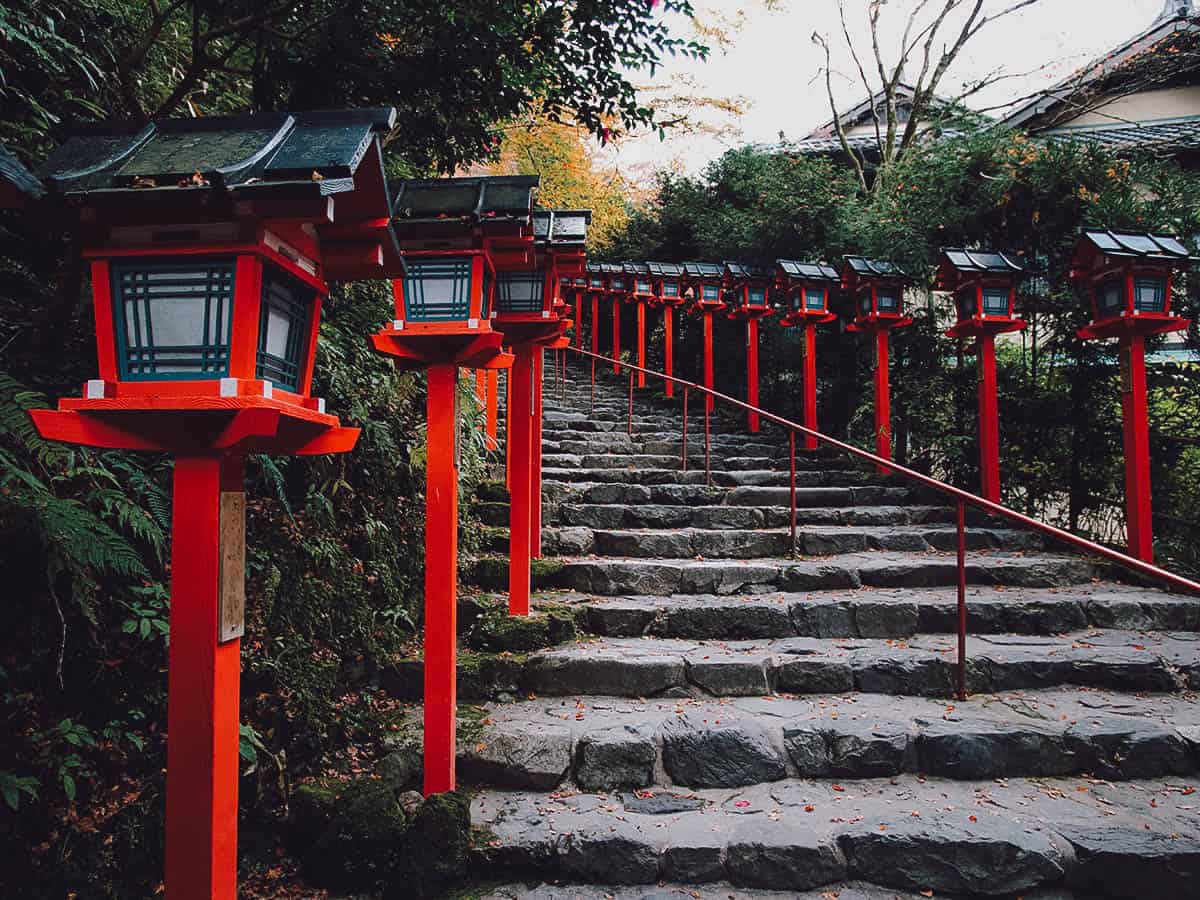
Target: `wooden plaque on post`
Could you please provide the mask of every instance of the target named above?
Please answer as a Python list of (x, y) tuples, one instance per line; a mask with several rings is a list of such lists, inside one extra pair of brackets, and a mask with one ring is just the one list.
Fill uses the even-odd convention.
[(220, 495), (219, 546), (220, 557), (218, 642), (223, 643), (242, 637), (244, 633), (245, 581), (245, 494), (241, 491), (222, 491)]

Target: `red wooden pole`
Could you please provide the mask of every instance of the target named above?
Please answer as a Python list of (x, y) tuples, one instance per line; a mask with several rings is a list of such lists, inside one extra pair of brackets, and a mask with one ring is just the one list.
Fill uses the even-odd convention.
[(1149, 563), (1154, 561), (1146, 371), (1145, 366), (1145, 338), (1140, 333), (1121, 338), (1120, 351), (1125, 468), (1126, 510), (1128, 549), (1130, 555)]
[(797, 548), (797, 505), (796, 482), (796, 431), (789, 431), (789, 469), (790, 477), (789, 481), (790, 493), (790, 531), (792, 552), (795, 553)]
[(981, 488), (981, 495), (995, 503), (1001, 503), (999, 463), (999, 447), (996, 366), (994, 335), (986, 333), (979, 336), (977, 346), (979, 372), (978, 390)]
[(477, 400), (481, 406), (486, 402), (486, 370), (482, 369), (474, 369), (474, 382), (475, 392)]
[[(876, 438), (876, 456), (891, 460), (890, 410), (889, 359), (889, 331), (880, 327), (876, 332), (876, 367), (874, 385), (875, 420)], [(886, 467), (878, 466), (880, 472), (885, 474), (889, 471)]]
[[(713, 333), (712, 312), (706, 311), (703, 315), (704, 367), (704, 386), (710, 390), (713, 390)], [(705, 408), (707, 413), (711, 413), (714, 408), (714, 400), (711, 394), (705, 394)]]
[[(170, 631), (168, 678), (167, 797), (165, 883), (170, 900), (232, 900), (236, 897), (238, 788), (240, 639), (219, 642), (222, 558), (221, 547), (221, 509), (234, 505), (244, 511), (242, 457), (182, 456), (175, 460), (173, 483)], [(225, 527), (241, 527), (244, 540), (244, 517)]]
[[(646, 365), (645, 340), (646, 310), (645, 302), (640, 300), (637, 303), (637, 333), (638, 347), (637, 351), (638, 367), (643, 370)], [(646, 383), (644, 371), (638, 371), (637, 376), (637, 388), (644, 388)]]
[(543, 402), (544, 347), (536, 347), (533, 353), (533, 412), (531, 420), (530, 473), (530, 554), (533, 559), (541, 558), (542, 488), (542, 436)]
[(599, 294), (593, 293), (591, 297), (591, 351), (594, 355), (599, 353)]
[(686, 472), (688, 463), (687, 454), (688, 420), (687, 422), (688, 413), (689, 389), (685, 385), (683, 395), (682, 437), (682, 471)]
[[(758, 319), (751, 318), (746, 321), (747, 349), (747, 403), (756, 408), (759, 404), (758, 328)], [(750, 411), (747, 417), (747, 425), (749, 433), (756, 434), (760, 432), (760, 418), (758, 412)]]
[[(818, 430), (817, 417), (817, 391), (815, 323), (808, 321), (804, 323), (803, 403), (804, 425), (814, 431)], [(819, 441), (813, 436), (807, 434), (804, 438), (804, 449), (809, 450), (817, 450)]]
[(574, 318), (574, 346), (577, 348), (582, 348), (583, 323), (582, 318), (582, 311), (583, 291), (576, 291), (575, 295)]
[(961, 701), (966, 699), (966, 648), (967, 626), (966, 587), (965, 558), (966, 554), (965, 527), (965, 503), (960, 499), (957, 504), (957, 598), (958, 634), (956, 676), (956, 687), (957, 699)]
[(614, 361), (613, 368), (613, 374), (620, 374), (620, 367), (616, 361), (620, 359), (620, 298), (614, 297), (612, 301), (612, 357)]
[[(673, 308), (669, 305), (664, 305), (663, 310), (664, 342), (664, 371), (667, 376), (673, 375)], [(665, 396), (671, 399), (674, 395), (674, 382), (667, 378), (664, 390)]]
[(512, 409), (513, 399), (512, 395), (513, 387), (513, 372), (511, 368), (505, 374), (506, 412), (506, 433), (505, 454), (506, 486), (511, 492), (512, 488), (512, 458), (511, 445)]
[(534, 351), (530, 345), (519, 345), (513, 349), (515, 357), (510, 376), (511, 385), (510, 416), (507, 438), (510, 464), (510, 542), (509, 565), (509, 613), (513, 615), (528, 615), (530, 606), (531, 552), (530, 544), (532, 519), (531, 494), (534, 381)]
[(424, 791), (426, 795), (455, 790), (457, 542), (458, 517), (457, 408), (457, 366), (444, 363), (430, 366), (427, 375), (426, 531), (424, 685)]
[(498, 370), (492, 369), (486, 371), (486, 444), (489, 449), (494, 450), (499, 446), (497, 437), (498, 431), (498, 390), (499, 374)]

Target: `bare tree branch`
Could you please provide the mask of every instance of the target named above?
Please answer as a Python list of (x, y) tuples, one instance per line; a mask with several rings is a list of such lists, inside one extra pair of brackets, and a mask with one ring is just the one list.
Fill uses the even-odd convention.
[[(863, 85), (869, 98), (871, 115), (873, 120), (877, 144), (882, 144), (882, 136), (880, 119), (877, 106), (874, 102), (875, 92), (872, 88), (866, 75), (864, 67), (855, 48), (849, 32), (848, 23), (846, 17), (844, 0), (838, 0), (839, 13), (844, 37), (860, 76)], [(834, 109), (833, 114), (835, 118), (839, 115), (838, 109)]]
[(831, 63), (831, 54), (828, 41), (820, 33), (814, 32), (812, 36), (812, 41), (822, 47), (825, 53), (826, 59), (825, 73), (827, 93), (831, 108), (834, 110), (834, 127), (842, 149), (850, 159), (853, 165), (860, 184), (865, 192), (869, 192), (870, 186), (867, 180), (864, 166), (849, 145), (845, 131), (837, 111), (832, 86)]

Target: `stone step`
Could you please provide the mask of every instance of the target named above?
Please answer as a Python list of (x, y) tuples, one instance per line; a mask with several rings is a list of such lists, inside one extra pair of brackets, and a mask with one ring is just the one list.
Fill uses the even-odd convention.
[[(610, 478), (592, 480), (579, 474), (572, 476), (565, 472), (544, 473), (543, 498), (553, 503), (691, 505), (717, 505), (790, 508), (792, 495), (789, 488), (749, 486), (734, 487), (705, 483), (704, 473), (652, 470), (625, 472), (614, 470), (591, 470), (612, 473)], [(909, 502), (938, 505), (936, 495), (905, 487), (863, 485), (843, 486), (798, 487), (795, 494), (797, 507), (848, 507), (899, 505)], [(621, 476), (634, 476), (625, 481)]]
[[(955, 588), (893, 589), (867, 588), (850, 592), (782, 593), (748, 597), (685, 595), (669, 597), (584, 597), (577, 602), (584, 627), (593, 634), (610, 637), (648, 636), (688, 639), (746, 639), (796, 637), (908, 639), (916, 634), (958, 633), (957, 593)], [(1123, 585), (1105, 584), (1048, 589), (968, 587), (966, 599), (969, 634), (1019, 634), (1050, 635), (1093, 628), (1160, 631), (1200, 631), (1200, 600)]]
[[(637, 698), (718, 698), (845, 693), (948, 698), (955, 694), (957, 637), (947, 634), (918, 634), (904, 640), (859, 638), (794, 638), (714, 641), (661, 638), (591, 638), (527, 654), (462, 654), (459, 667), (459, 695), (465, 700), (490, 700), (526, 694), (549, 696), (595, 695)], [(1002, 634), (969, 636), (967, 644), (967, 689), (973, 693), (994, 693), (1070, 686), (1138, 692), (1179, 693), (1200, 689), (1200, 658), (1195, 651), (1200, 640), (1195, 632), (1152, 633), (1121, 630), (1090, 629), (1049, 636)], [(397, 699), (419, 700), (423, 683), (423, 662), (418, 658), (398, 660), (381, 673), (381, 685)]]
[[(935, 550), (951, 551), (957, 549), (957, 530), (953, 527), (835, 527), (806, 526), (797, 528), (795, 545), (789, 529), (757, 529), (753, 530), (684, 528), (648, 530), (595, 530), (585, 527), (544, 527), (542, 531), (542, 551), (544, 555), (578, 556), (591, 555), (659, 559), (663, 558), (754, 559), (786, 556), (794, 552), (809, 556), (825, 556), (878, 550), (924, 552)], [(1045, 542), (1038, 533), (1008, 529), (985, 529), (969, 528), (963, 533), (968, 550), (1041, 550)], [(508, 529), (498, 529), (492, 535), (491, 550), (502, 553), (508, 550)]]
[[(519, 883), (495, 886), (478, 900), (693, 900), (697, 895), (728, 900), (835, 900), (924, 900), (921, 893), (887, 889), (861, 882), (829, 885), (819, 890), (778, 892), (743, 888), (724, 882), (706, 884), (702, 893), (693, 885), (673, 884), (661, 881), (654, 887), (546, 883), (531, 885)], [(1076, 894), (1057, 890), (1051, 895), (1027, 895), (1028, 900), (1076, 900)]]
[[(699, 896), (715, 896), (707, 886), (717, 883), (790, 892), (817, 890), (852, 880), (927, 896), (1015, 896), (1062, 899), (1064, 884), (1088, 898), (1200, 898), (1200, 818), (1189, 781), (1173, 778), (1112, 783), (1079, 777), (962, 781), (902, 775), (889, 779), (808, 782), (791, 779), (747, 787), (678, 792), (554, 793), (484, 790), (473, 797), (472, 821), (483, 830), (477, 847), (495, 873), (601, 885), (657, 885), (663, 881), (690, 884)], [(638, 897), (665, 896), (652, 888)]]
[[(869, 552), (814, 559), (702, 560), (692, 559), (568, 558), (538, 561), (545, 565), (534, 577), (534, 587), (567, 589), (607, 596), (634, 594), (666, 596), (677, 594), (768, 594), (778, 591), (816, 591), (863, 587), (930, 587), (958, 583), (957, 561), (954, 554), (928, 553)], [(1083, 558), (1045, 553), (1029, 554), (986, 551), (968, 553), (965, 570), (968, 584), (996, 584), (1021, 587), (1050, 587), (1087, 583), (1106, 567)], [(469, 579), (483, 588), (507, 588), (507, 558), (483, 556), (474, 562)]]
[[(543, 517), (547, 524), (605, 529), (632, 528), (672, 528), (739, 529), (782, 528), (790, 525), (791, 511), (789, 507), (674, 504), (640, 504), (632, 505), (559, 502)], [(883, 506), (833, 507), (799, 507), (796, 511), (797, 525), (865, 525), (876, 526), (925, 525), (936, 522), (951, 522), (956, 514), (953, 508), (932, 506)], [(490, 511), (489, 515), (498, 520), (486, 524), (507, 524), (508, 504), (499, 504), (503, 509)]]
[[(590, 451), (585, 454), (559, 452), (547, 453), (543, 444), (543, 469), (665, 469), (682, 471), (681, 455), (653, 454), (611, 450), (601, 453)], [(789, 472), (786, 456), (778, 460), (771, 457), (734, 457), (732, 466), (729, 459), (720, 459), (714, 456), (709, 463), (714, 475), (765, 472), (782, 473), (786, 485)], [(813, 480), (821, 477), (834, 478), (854, 478), (902, 483), (897, 477), (880, 476), (860, 468), (847, 465), (840, 467), (825, 460), (820, 466), (812, 465), (797, 468), (797, 484), (825, 483)], [(705, 469), (703, 450), (690, 445), (688, 471)]]
[(866, 694), (840, 694), (771, 698), (639, 700), (583, 695), (494, 705), (484, 710), (479, 738), (459, 749), (458, 772), (465, 783), (495, 787), (548, 790), (566, 787), (605, 791), (669, 787), (731, 788), (795, 778), (878, 778), (909, 772), (952, 780), (1089, 774), (1106, 779), (1139, 779), (1195, 773), (1200, 765), (1200, 704), (1194, 696), (1125, 694), (1070, 688), (974, 696), (963, 702)]
[[(626, 638), (601, 638), (537, 652), (526, 660), (521, 684), (533, 693), (550, 695), (597, 694), (632, 697), (674, 696), (761, 696), (777, 693), (819, 693), (849, 691), (895, 695), (952, 697), (955, 680), (956, 639), (953, 635), (915, 635), (907, 640), (795, 638), (734, 641)], [(1151, 633), (1094, 629), (1051, 636), (999, 634), (967, 637), (967, 687), (971, 692), (993, 692), (1068, 685), (1139, 691), (1175, 692), (1200, 687), (1200, 659), (1196, 632)]]

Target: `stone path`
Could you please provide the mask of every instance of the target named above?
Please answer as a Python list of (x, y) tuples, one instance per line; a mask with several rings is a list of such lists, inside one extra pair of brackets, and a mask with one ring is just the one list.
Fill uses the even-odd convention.
[[(825, 453), (797, 457), (798, 545), (791, 547), (786, 435), (747, 436), (726, 420), (713, 433), (711, 485), (704, 474), (702, 406), (693, 403), (685, 473), (679, 407), (639, 397), (628, 435), (626, 384), (601, 380), (592, 412), (587, 383), (569, 381), (562, 401), (549, 379), (545, 385), (543, 558), (534, 570), (539, 607), (573, 619), (567, 642), (477, 659), (462, 672), (462, 695), (486, 701), (480, 731), (460, 748), (460, 777), (477, 788), (473, 811), (480, 855), (496, 878), (512, 880), (491, 898), (839, 897), (1018, 896), (1029, 898), (1200, 897), (1200, 800), (1192, 788), (1200, 767), (1200, 600), (1121, 582), (1111, 566), (1050, 547), (1039, 537), (972, 514), (968, 535), (969, 700), (953, 699), (956, 615), (953, 510), (934, 494)], [(507, 508), (502, 490), (491, 489), (476, 507), (493, 530), (469, 577), (482, 588), (505, 589)], [(419, 688), (420, 662), (413, 660), (392, 672), (394, 690), (412, 697)]]

